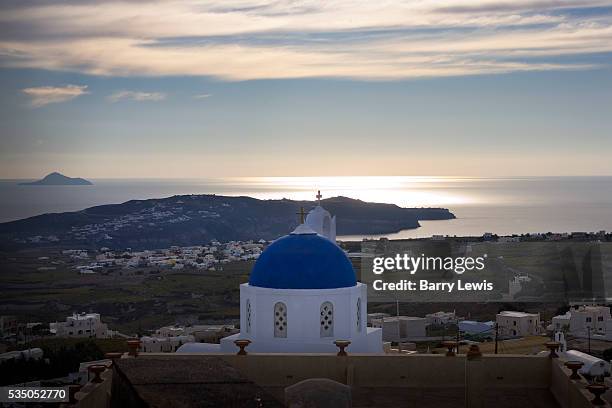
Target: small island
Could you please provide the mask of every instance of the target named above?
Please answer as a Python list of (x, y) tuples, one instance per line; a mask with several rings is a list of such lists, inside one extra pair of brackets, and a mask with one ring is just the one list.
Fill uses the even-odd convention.
[(90, 185), (94, 184), (89, 181), (82, 178), (74, 178), (65, 176), (57, 172), (52, 172), (46, 176), (42, 179), (36, 181), (20, 183), (20, 185), (47, 185), (51, 186), (62, 185)]

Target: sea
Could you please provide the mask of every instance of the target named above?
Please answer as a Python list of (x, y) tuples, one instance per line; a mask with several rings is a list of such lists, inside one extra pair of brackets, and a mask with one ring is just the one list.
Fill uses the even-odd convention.
[[(391, 203), (404, 207), (445, 207), (458, 217), (452, 220), (422, 221), (420, 228), (400, 231), (384, 235), (344, 236), (339, 239), (353, 239), (387, 237), (392, 239), (429, 237), (433, 235), (466, 236), (477, 236), (487, 232), (504, 235), (545, 232), (577, 232), (612, 231), (612, 177), (526, 177), (504, 178), (428, 177), (246, 177), (191, 179), (91, 179), (93, 186), (27, 186), (18, 184), (28, 180), (0, 180), (0, 223), (47, 213), (75, 211), (97, 205), (119, 203), (134, 199), (160, 198), (186, 194), (214, 194), (236, 196), (249, 196), (262, 199), (314, 199), (319, 189), (324, 198), (341, 195), (365, 201)], [(343, 218), (338, 214), (338, 224)]]

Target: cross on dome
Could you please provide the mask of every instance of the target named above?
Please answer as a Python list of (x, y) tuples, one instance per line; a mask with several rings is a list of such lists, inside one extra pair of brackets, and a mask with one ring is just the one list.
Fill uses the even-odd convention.
[(320, 190), (319, 189), (316, 196), (319, 206), (321, 201), (322, 196)]

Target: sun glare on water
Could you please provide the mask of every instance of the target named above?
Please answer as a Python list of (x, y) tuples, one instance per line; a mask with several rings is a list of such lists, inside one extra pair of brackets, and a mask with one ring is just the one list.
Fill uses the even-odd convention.
[(475, 202), (474, 198), (459, 194), (448, 186), (465, 179), (445, 177), (373, 176), (361, 177), (260, 177), (235, 179), (239, 183), (243, 182), (250, 185), (254, 190), (252, 195), (259, 198), (272, 199), (284, 198), (300, 200), (313, 200), (317, 190), (321, 190), (324, 197), (344, 196), (371, 202), (392, 203), (405, 207), (431, 207), (453, 205), (462, 205)]

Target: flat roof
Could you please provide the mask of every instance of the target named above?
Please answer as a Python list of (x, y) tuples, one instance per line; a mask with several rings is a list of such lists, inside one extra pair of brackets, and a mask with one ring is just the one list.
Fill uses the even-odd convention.
[(518, 318), (523, 317), (531, 317), (538, 316), (536, 315), (538, 314), (513, 311), (503, 311), (498, 314), (499, 315), (507, 317), (516, 317)]

